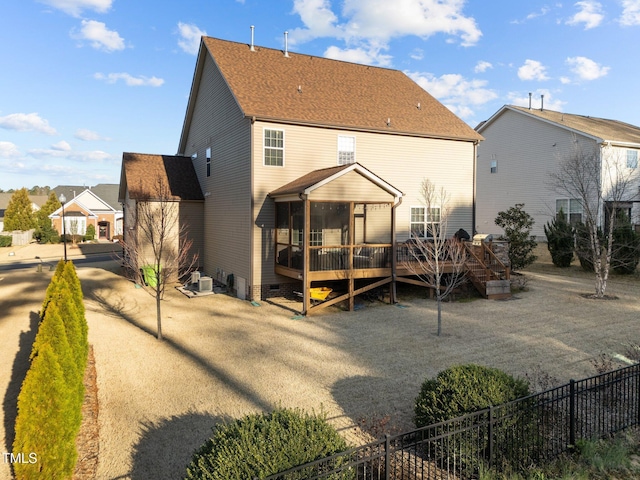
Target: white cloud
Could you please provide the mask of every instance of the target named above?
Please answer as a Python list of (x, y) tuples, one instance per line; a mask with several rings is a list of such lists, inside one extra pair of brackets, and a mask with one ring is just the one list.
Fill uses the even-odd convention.
[(111, 140), (108, 138), (104, 137), (100, 135), (96, 132), (86, 129), (78, 129), (74, 135), (74, 137), (80, 140), (85, 141), (94, 141)]
[(528, 21), (540, 17), (547, 15), (551, 10), (548, 6), (544, 6), (538, 11), (530, 13), (522, 20), (513, 20), (509, 23), (516, 24), (523, 24)]
[(575, 25), (584, 24), (585, 31), (586, 30), (594, 28), (600, 25), (604, 18), (602, 11), (602, 6), (599, 2), (592, 0), (584, 0), (576, 3), (573, 5), (579, 8), (579, 11), (566, 22), (568, 25)]
[(546, 72), (546, 67), (540, 62), (535, 60), (527, 59), (524, 64), (518, 70), (518, 77), (522, 80), (534, 80), (541, 81), (548, 80), (549, 78)]
[[(553, 94), (548, 89), (539, 89), (533, 92), (531, 104), (533, 109), (538, 109), (541, 107), (542, 103), (541, 95), (544, 95), (544, 109), (558, 111), (562, 111), (567, 102), (555, 99)], [(529, 95), (518, 92), (510, 92), (507, 96), (509, 100), (509, 103), (517, 106), (528, 107), (529, 105)]]
[(424, 56), (424, 51), (421, 49), (417, 48), (413, 50), (413, 51), (410, 55), (411, 58), (418, 61), (423, 60)]
[(91, 10), (100, 13), (105, 13), (110, 10), (113, 0), (39, 0), (40, 2), (53, 7), (75, 17), (80, 17), (83, 10)]
[(68, 142), (64, 141), (61, 141), (51, 146), (51, 149), (56, 151), (65, 152), (69, 152), (72, 150), (71, 146)]
[(463, 15), (464, 0), (397, 0), (393, 2), (386, 0), (345, 0), (339, 15), (332, 8), (332, 3), (328, 0), (294, 0), (293, 13), (298, 14), (305, 27), (291, 30), (289, 38), (292, 44), (301, 43), (317, 38), (335, 38), (345, 42), (346, 48), (332, 47), (331, 53), (342, 52), (346, 55), (374, 58), (377, 63), (382, 64), (387, 61), (385, 56), (372, 55), (372, 50), (386, 50), (391, 39), (412, 35), (425, 39), (439, 33), (449, 35), (449, 40), (456, 39), (464, 46), (476, 45), (482, 35), (474, 18)]
[(190, 54), (196, 55), (199, 49), (201, 37), (207, 35), (206, 31), (199, 29), (196, 25), (179, 22), (178, 25), (178, 29), (180, 37), (178, 44), (183, 51)]
[(164, 84), (164, 80), (157, 77), (150, 77), (141, 76), (135, 77), (127, 73), (111, 73), (106, 75), (101, 73), (94, 74), (94, 78), (98, 80), (102, 80), (108, 83), (113, 84), (121, 80), (124, 81), (127, 86), (145, 86), (158, 87)]
[(484, 61), (479, 61), (474, 68), (474, 72), (477, 73), (482, 73), (488, 70), (489, 69), (493, 68), (493, 66), (490, 62)]
[(324, 52), (324, 56), (327, 58), (355, 63), (381, 66), (386, 67), (390, 66), (392, 57), (389, 55), (382, 54), (379, 48), (372, 47), (367, 50), (362, 48), (342, 49), (335, 46), (331, 46)]
[(125, 43), (123, 38), (116, 31), (110, 30), (107, 28), (105, 23), (92, 20), (82, 20), (82, 26), (79, 33), (72, 31), (71, 35), (74, 39), (90, 41), (92, 48), (109, 52), (123, 50), (125, 47)]
[(623, 11), (619, 20), (620, 24), (624, 26), (635, 26), (640, 25), (640, 0), (622, 0)]
[(582, 56), (575, 57), (568, 57), (565, 63), (570, 66), (572, 71), (577, 75), (580, 80), (594, 80), (607, 75), (610, 67), (602, 66), (590, 59)]
[[(53, 158), (83, 163), (84, 162), (96, 162), (101, 163), (113, 159), (112, 155), (100, 150), (88, 151), (73, 151), (69, 145), (69, 149), (60, 148), (60, 144), (57, 144), (48, 149), (30, 149), (27, 154), (35, 158)], [(46, 164), (41, 167), (44, 168), (54, 166), (51, 164)]]
[(22, 156), (17, 146), (11, 142), (5, 141), (0, 141), (0, 159), (16, 158)]
[(38, 113), (32, 113), (28, 114), (20, 113), (12, 114), (0, 118), (0, 128), (19, 131), (33, 131), (43, 133), (49, 135), (54, 135), (58, 132), (54, 128), (50, 126), (47, 120), (40, 117)]
[(464, 118), (468, 118), (474, 114), (472, 107), (479, 106), (484, 104), (497, 98), (497, 93), (490, 89), (486, 88), (487, 82), (484, 80), (473, 79), (469, 80), (458, 74), (447, 74), (437, 77), (429, 73), (415, 73), (407, 72), (407, 75), (456, 114)]

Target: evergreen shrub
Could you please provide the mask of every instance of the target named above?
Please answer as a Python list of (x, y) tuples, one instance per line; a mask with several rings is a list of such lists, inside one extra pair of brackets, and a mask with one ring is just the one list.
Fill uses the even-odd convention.
[(631, 223), (626, 215), (619, 215), (613, 233), (613, 242), (611, 266), (617, 274), (630, 274), (634, 273), (640, 261), (640, 236), (635, 232)]
[(0, 247), (10, 247), (12, 244), (12, 236), (2, 235), (0, 235)]
[[(228, 424), (215, 427), (211, 438), (196, 452), (187, 468), (186, 479), (217, 479), (222, 480), (263, 478), (309, 462), (329, 456), (347, 449), (347, 445), (332, 426), (328, 424), (323, 416), (305, 413), (297, 409), (278, 409), (268, 414), (252, 414)], [(325, 478), (346, 480), (355, 478), (355, 471), (349, 470), (343, 473)], [(286, 478), (291, 480), (308, 478), (309, 472), (300, 472), (300, 474)]]
[(66, 479), (71, 477), (77, 458), (75, 442), (81, 423), (81, 413), (84, 396), (84, 372), (86, 367), (88, 350), (87, 327), (81, 287), (72, 262), (60, 261), (45, 294), (41, 315), (41, 319), (31, 353), (31, 364), (19, 393), (13, 454), (35, 454), (38, 460), (34, 463), (16, 464), (14, 472), (18, 480), (25, 480), (45, 478)]
[(513, 207), (510, 207), (508, 210), (499, 212), (495, 220), (495, 224), (504, 229), (504, 235), (499, 237), (500, 240), (505, 240), (509, 241), (509, 257), (511, 268), (515, 271), (523, 269), (534, 262), (537, 258), (533, 253), (536, 246), (535, 236), (531, 236), (530, 233), (535, 222), (532, 216), (523, 210), (524, 204), (517, 204)]
[(561, 209), (560, 214), (553, 221), (549, 222), (544, 226), (544, 230), (547, 240), (547, 247), (551, 255), (553, 264), (559, 267), (564, 268), (569, 267), (573, 259), (574, 243), (574, 229), (566, 219)]
[(84, 236), (84, 240), (87, 241), (91, 241), (95, 239), (96, 233), (95, 227), (92, 223), (86, 226), (86, 231)]

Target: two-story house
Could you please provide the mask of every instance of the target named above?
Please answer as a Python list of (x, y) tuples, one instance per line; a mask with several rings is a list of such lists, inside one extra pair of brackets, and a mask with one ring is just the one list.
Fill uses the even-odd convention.
[[(475, 128), (485, 139), (478, 148), (476, 182), (476, 229), (483, 233), (501, 233), (501, 229), (494, 224), (497, 214), (519, 203), (525, 203), (524, 210), (535, 219), (532, 234), (545, 241), (544, 225), (562, 212), (571, 222), (585, 221), (582, 202), (554, 186), (553, 176), (558, 175), (560, 166), (574, 155), (594, 155), (600, 171), (595, 172), (598, 184), (594, 191), (601, 191), (601, 197), (594, 202), (601, 205), (597, 215), (601, 227), (606, 223), (607, 203), (616, 200), (616, 208), (627, 214), (633, 224), (640, 225), (640, 170), (637, 165), (640, 152), (640, 128), (620, 121), (533, 108), (505, 105), (490, 118)], [(616, 196), (612, 194), (612, 178), (625, 178), (625, 191)]]
[(240, 298), (259, 299), (295, 290), (304, 292), (304, 313), (310, 309), (309, 288), (328, 282), (342, 282), (344, 295), (337, 298), (352, 301), (354, 296), (376, 286), (397, 281), (402, 275), (395, 255), (395, 243), (427, 234), (428, 225), (440, 222), (438, 206), (427, 210), (419, 194), (422, 181), (427, 178), (448, 191), (454, 211), (449, 220), (450, 234), (461, 228), (473, 232), (474, 172), (477, 146), (482, 137), (402, 72), (205, 37), (201, 43), (177, 155), (193, 161), (183, 168), (194, 168), (204, 197), (202, 266), (205, 271), (221, 282), (232, 282)]

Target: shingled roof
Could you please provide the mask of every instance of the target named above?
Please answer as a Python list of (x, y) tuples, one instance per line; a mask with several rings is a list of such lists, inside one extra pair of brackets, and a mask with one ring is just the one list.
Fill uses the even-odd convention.
[[(227, 83), (245, 117), (295, 124), (327, 126), (348, 129), (413, 135), (448, 139), (483, 140), (480, 135), (401, 71), (357, 64), (290, 52), (286, 57), (282, 51), (256, 46), (252, 52), (249, 45), (203, 36), (199, 61), (202, 62), (205, 49), (214, 61)], [(190, 102), (194, 102), (201, 69), (197, 68)], [(187, 133), (193, 105), (187, 111), (183, 136)]]
[[(504, 107), (493, 117), (495, 118), (505, 109), (509, 109), (530, 115), (555, 124), (562, 127), (594, 137), (603, 141), (640, 144), (640, 127), (619, 121), (595, 117), (573, 114), (550, 110), (531, 109), (524, 107), (509, 105)], [(478, 127), (479, 132), (483, 130), (487, 124), (491, 123), (491, 118), (486, 122)]]
[[(159, 190), (168, 191), (168, 200), (205, 200), (203, 195), (190, 157), (133, 153), (125, 152), (123, 156), (119, 200), (124, 201), (125, 188), (127, 188), (131, 198), (138, 199), (148, 198), (157, 199)], [(162, 189), (158, 185), (158, 181), (161, 181)]]

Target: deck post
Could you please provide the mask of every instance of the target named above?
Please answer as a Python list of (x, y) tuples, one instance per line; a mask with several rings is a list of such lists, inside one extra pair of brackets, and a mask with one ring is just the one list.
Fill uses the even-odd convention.
[(389, 299), (389, 303), (393, 305), (397, 302), (397, 294), (396, 290), (397, 280), (397, 256), (396, 233), (396, 205), (394, 204), (391, 209), (391, 277), (390, 294)]
[(353, 311), (355, 306), (354, 297), (354, 282), (353, 273), (354, 263), (353, 258), (354, 254), (355, 232), (355, 210), (354, 203), (352, 200), (349, 204), (349, 227), (348, 237), (349, 249), (348, 272), (348, 289), (349, 299), (348, 303), (349, 307), (349, 311)]
[(309, 250), (310, 236), (310, 202), (307, 195), (303, 195), (304, 211), (303, 242), (303, 315), (306, 315), (311, 306), (310, 291), (311, 283), (309, 279), (310, 254)]

